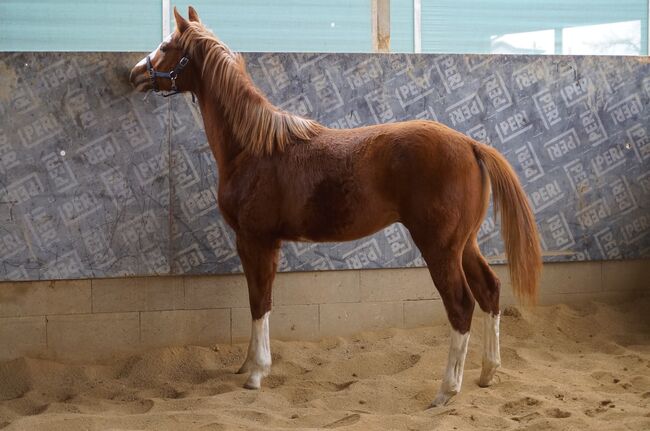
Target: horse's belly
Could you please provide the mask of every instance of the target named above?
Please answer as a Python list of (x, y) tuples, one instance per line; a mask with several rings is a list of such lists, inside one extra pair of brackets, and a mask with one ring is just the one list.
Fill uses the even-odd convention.
[(321, 208), (321, 212), (310, 211), (305, 213), (300, 228), (295, 232), (297, 240), (304, 241), (321, 242), (348, 241), (370, 235), (398, 220), (397, 212), (382, 206), (361, 204), (355, 205), (341, 205), (328, 208)]

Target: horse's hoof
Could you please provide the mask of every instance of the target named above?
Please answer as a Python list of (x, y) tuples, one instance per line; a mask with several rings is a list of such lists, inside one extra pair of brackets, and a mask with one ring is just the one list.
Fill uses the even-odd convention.
[(484, 388), (491, 386), (494, 382), (494, 378), (496, 371), (496, 367), (494, 367), (494, 368), (487, 371), (482, 371), (482, 372), (477, 382), (479, 387)]
[(261, 388), (261, 383), (262, 377), (261, 373), (257, 373), (253, 372), (245, 383), (244, 388), (252, 390), (256, 390)]
[(255, 385), (250, 383), (247, 381), (244, 385), (243, 387), (246, 389), (251, 390), (258, 390), (262, 387), (260, 386), (255, 386)]
[(445, 406), (455, 394), (456, 393), (438, 393), (437, 395), (431, 403), (430, 408), (441, 407)]
[(483, 379), (479, 379), (478, 382), (477, 381), (479, 387), (484, 388), (490, 387), (493, 383), (493, 381), (491, 378), (487, 380)]

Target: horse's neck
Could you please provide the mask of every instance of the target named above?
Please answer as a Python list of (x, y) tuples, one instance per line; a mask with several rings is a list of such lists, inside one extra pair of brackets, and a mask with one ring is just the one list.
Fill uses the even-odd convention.
[(203, 91), (197, 94), (204, 124), (205, 133), (214, 156), (216, 160), (220, 176), (230, 171), (233, 161), (242, 151), (242, 147), (238, 144), (224, 113), (218, 101), (212, 96), (206, 96), (206, 92)]

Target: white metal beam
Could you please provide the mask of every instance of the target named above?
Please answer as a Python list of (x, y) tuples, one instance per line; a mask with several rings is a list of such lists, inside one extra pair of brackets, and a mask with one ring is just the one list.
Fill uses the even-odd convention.
[(414, 14), (413, 19), (414, 25), (413, 29), (414, 47), (414, 53), (422, 53), (421, 38), (421, 0), (413, 0), (413, 6)]
[(171, 5), (170, 7), (171, 0), (162, 0), (162, 34), (161, 41), (165, 39), (171, 32), (171, 25), (170, 21)]

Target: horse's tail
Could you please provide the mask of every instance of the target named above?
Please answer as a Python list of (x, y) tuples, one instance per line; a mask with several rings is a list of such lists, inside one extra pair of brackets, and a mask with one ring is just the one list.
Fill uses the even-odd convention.
[[(474, 141), (473, 146), (476, 157), (484, 166), (489, 176), (493, 191), (495, 216), (500, 209), (502, 222), (501, 230), (505, 245), (506, 255), (509, 262), (509, 271), (514, 293), (520, 301), (535, 303), (537, 296), (537, 292), (542, 263), (539, 237), (534, 217), (522, 187), (514, 171), (508, 162), (497, 150), (483, 144)], [(489, 199), (486, 193), (485, 200)]]

